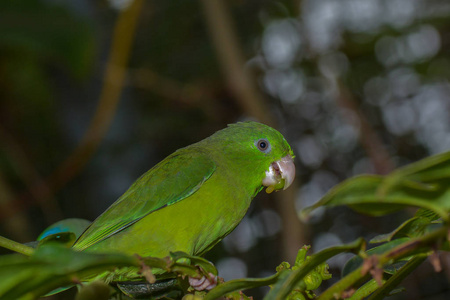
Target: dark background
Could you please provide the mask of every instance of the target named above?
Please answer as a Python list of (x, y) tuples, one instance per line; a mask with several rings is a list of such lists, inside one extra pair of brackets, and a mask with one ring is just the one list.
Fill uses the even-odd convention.
[[(297, 211), (317, 201), (329, 188), (347, 178), (362, 173), (385, 174), (395, 168), (450, 148), (450, 3), (445, 0), (390, 0), (216, 1), (63, 1), (3, 0), (0, 4), (0, 234), (21, 242), (33, 240), (48, 225), (63, 218), (78, 217), (93, 220), (123, 193), (135, 179), (174, 150), (197, 141), (236, 121), (254, 119), (276, 127), (285, 135), (296, 155), (297, 179), (293, 187), (274, 196), (259, 194), (240, 226), (206, 256), (216, 264), (224, 279), (269, 276), (281, 261), (293, 262), (297, 251), (303, 244), (312, 244), (312, 253), (330, 246), (349, 242), (360, 236), (369, 239), (377, 234), (389, 232), (413, 214), (413, 210), (379, 218), (363, 216), (344, 208), (318, 210), (306, 224), (295, 217)], [(442, 254), (444, 271), (437, 275), (427, 261), (402, 284), (408, 289), (395, 299), (449, 299), (449, 255)], [(335, 282), (349, 255), (342, 255), (329, 261)], [(257, 299), (262, 291), (252, 291)]]

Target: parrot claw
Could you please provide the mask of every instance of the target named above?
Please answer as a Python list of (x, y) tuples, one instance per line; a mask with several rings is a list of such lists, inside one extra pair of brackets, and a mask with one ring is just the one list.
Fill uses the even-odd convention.
[(217, 281), (217, 276), (211, 273), (209, 273), (208, 277), (202, 276), (204, 277), (199, 278), (189, 277), (189, 283), (191, 287), (198, 291), (209, 290), (213, 289), (217, 284), (218, 280)]

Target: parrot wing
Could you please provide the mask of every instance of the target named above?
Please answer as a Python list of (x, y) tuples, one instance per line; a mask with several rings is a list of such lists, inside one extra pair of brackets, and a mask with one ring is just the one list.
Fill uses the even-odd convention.
[(201, 187), (203, 183), (209, 179), (216, 169), (215, 163), (203, 153), (197, 151), (193, 152), (185, 148), (174, 153), (162, 161), (139, 178), (116, 202), (94, 221), (91, 225), (74, 244), (73, 248), (80, 251), (85, 249), (103, 240), (128, 227), (154, 211), (158, 210), (176, 203), (188, 197), (197, 191)]

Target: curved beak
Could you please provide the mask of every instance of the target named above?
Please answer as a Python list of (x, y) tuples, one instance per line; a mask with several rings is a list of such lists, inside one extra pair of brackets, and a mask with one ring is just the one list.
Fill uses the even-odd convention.
[(292, 158), (289, 154), (279, 160), (272, 163), (267, 171), (262, 183), (265, 186), (267, 186), (266, 192), (269, 193), (273, 192), (274, 190), (287, 189), (292, 183), (295, 177), (295, 166)]

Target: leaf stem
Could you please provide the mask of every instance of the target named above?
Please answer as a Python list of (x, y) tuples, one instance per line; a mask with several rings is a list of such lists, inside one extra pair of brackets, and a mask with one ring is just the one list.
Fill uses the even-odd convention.
[[(347, 300), (358, 300), (363, 299), (367, 297), (380, 287), (377, 282), (373, 279), (371, 279), (352, 294)], [(383, 280), (383, 285), (385, 281), (386, 280)]]
[[(402, 244), (385, 253), (378, 256), (378, 265), (381, 267), (402, 258), (412, 255), (417, 255), (403, 267), (378, 291), (374, 293), (373, 299), (382, 299), (378, 296), (387, 294), (400, 283), (402, 279), (408, 275), (414, 269), (427, 257), (426, 253), (431, 251), (427, 248), (441, 238), (446, 236), (449, 228), (444, 226), (436, 230), (425, 235)], [(366, 275), (362, 274), (362, 266), (361, 266), (340, 280), (321, 294), (316, 300), (324, 300), (333, 299), (340, 296), (343, 292), (351, 287), (363, 278), (368, 277), (368, 271)], [(361, 299), (356, 297), (351, 299)]]
[(397, 272), (387, 281), (383, 285), (383, 286), (375, 291), (368, 300), (376, 300), (383, 299), (388, 296), (389, 293), (407, 276), (423, 262), (427, 259), (427, 255), (423, 254), (424, 255), (418, 255), (412, 259)]
[(318, 300), (338, 299), (342, 293), (343, 292), (351, 287), (351, 286), (364, 277), (368, 277), (368, 275), (364, 276), (362, 276), (362, 267), (359, 267), (359, 268), (348, 274), (348, 275), (341, 279), (322, 293), (317, 299)]
[(1, 236), (0, 237), (0, 247), (1, 247), (29, 256), (34, 252), (34, 249), (31, 247), (25, 245), (6, 238)]

